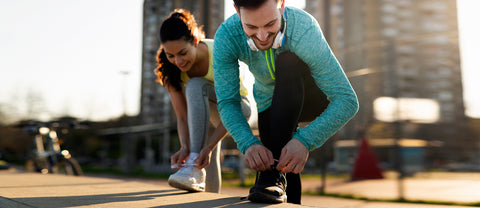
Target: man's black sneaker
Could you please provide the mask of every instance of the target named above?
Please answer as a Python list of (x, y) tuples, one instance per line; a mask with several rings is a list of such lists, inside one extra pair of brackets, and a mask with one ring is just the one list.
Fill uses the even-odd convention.
[(285, 174), (278, 171), (272, 167), (272, 170), (270, 170), (258, 173), (257, 174), (255, 185), (250, 189), (247, 199), (253, 202), (262, 203), (270, 203), (268, 204), (277, 203), (283, 203), (287, 201), (286, 188), (287, 184)]

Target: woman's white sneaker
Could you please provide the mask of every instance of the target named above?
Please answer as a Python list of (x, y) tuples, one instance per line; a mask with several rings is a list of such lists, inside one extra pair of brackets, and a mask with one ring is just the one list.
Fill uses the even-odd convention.
[(189, 157), (182, 168), (181, 168), (175, 173), (171, 175), (168, 180), (168, 184), (173, 187), (180, 189), (196, 192), (201, 192), (205, 191), (205, 177), (206, 173), (204, 168), (200, 169), (196, 168), (194, 162), (197, 157), (198, 157), (198, 153), (190, 153)]

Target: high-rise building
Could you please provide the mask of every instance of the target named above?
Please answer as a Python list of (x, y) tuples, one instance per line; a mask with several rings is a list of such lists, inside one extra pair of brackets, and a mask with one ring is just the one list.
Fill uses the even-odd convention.
[(369, 0), (367, 6), (368, 12), (365, 12), (367, 19), (372, 21), (366, 21), (366, 36), (367, 50), (369, 65), (379, 69), (387, 69), (393, 76), (387, 79), (388, 75), (384, 73), (382, 77), (384, 89), (381, 93), (388, 96), (416, 98), (426, 98), (435, 100), (440, 104), (439, 122), (453, 124), (464, 121), (464, 109), (459, 50), (456, 0), (423, 0), (419, 1), (413, 0), (392, 1), (388, 0)]
[(466, 122), (463, 95), (458, 34), (456, 0), (306, 0), (306, 10), (317, 18), (331, 47), (350, 80), (358, 96), (360, 104), (360, 109), (358, 113), (340, 133), (342, 139), (356, 139), (359, 132), (366, 130), (374, 123), (379, 123), (374, 116), (374, 101), (380, 97), (432, 99), (439, 104), (439, 120), (434, 124), (408, 124), (401, 128), (399, 137), (414, 137), (428, 141), (439, 140), (444, 145), (434, 149), (443, 151), (451, 158), (468, 158), (473, 155), (473, 151), (464, 151), (475, 145), (471, 145), (471, 141), (464, 133)]
[(159, 27), (163, 20), (176, 8), (181, 8), (190, 10), (195, 16), (198, 25), (203, 25), (207, 38), (213, 38), (215, 32), (219, 25), (223, 22), (224, 16), (224, 0), (144, 0), (143, 45), (142, 70), (141, 102), (140, 117), (143, 124), (171, 122), (175, 121), (174, 113), (172, 108), (167, 90), (155, 81), (155, 75), (153, 72), (156, 66), (155, 58), (160, 44), (158, 36)]
[[(373, 99), (382, 96), (398, 97), (427, 98), (437, 100), (440, 105), (440, 122), (452, 123), (464, 119), (464, 111), (458, 41), (458, 33), (456, 0), (360, 0), (356, 1), (340, 0), (307, 0), (306, 5), (307, 10), (319, 20), (332, 48), (347, 74), (353, 74), (355, 78), (351, 78), (352, 83), (362, 80), (369, 81), (365, 84), (376, 88), (366, 90), (371, 94)], [(369, 69), (361, 76), (355, 76), (359, 73), (350, 73), (360, 69)], [(373, 108), (365, 105), (361, 108)], [(330, 13), (327, 20), (325, 13)], [(324, 9), (327, 4), (330, 9)], [(363, 85), (360, 89), (365, 90)]]

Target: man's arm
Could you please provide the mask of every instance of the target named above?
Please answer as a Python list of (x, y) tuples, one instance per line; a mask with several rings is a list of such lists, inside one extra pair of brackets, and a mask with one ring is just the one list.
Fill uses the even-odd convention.
[(332, 52), (323, 35), (317, 23), (310, 27), (293, 35), (299, 35), (297, 40), (297, 44), (293, 44), (292, 51), (304, 61), (309, 67), (316, 84), (326, 95), (330, 103), (323, 113), (318, 117), (306, 128), (300, 129), (292, 136), (297, 139), (305, 145), (309, 151), (313, 150), (321, 146), (329, 138), (347, 123), (356, 113), (359, 107), (357, 97), (346, 76), (342, 68)]
[[(302, 171), (308, 157), (308, 153), (324, 144), (326, 140), (334, 134), (352, 118), (358, 110), (358, 100), (340, 65), (328, 45), (317, 23), (308, 27), (292, 32), (292, 36), (291, 51), (303, 60), (309, 67), (316, 84), (326, 95), (330, 103), (324, 112), (313, 121), (310, 125), (303, 129), (297, 129), (292, 138), (282, 150), (277, 169), (285, 173), (291, 172), (298, 173)], [(315, 21), (306, 21), (309, 22), (317, 22)]]
[(261, 144), (260, 140), (254, 136), (246, 119), (241, 109), (241, 97), (239, 91), (240, 88), (238, 56), (238, 49), (235, 48), (236, 44), (232, 40), (232, 36), (224, 24), (222, 24), (217, 31), (214, 39), (213, 58), (213, 62), (215, 86), (215, 90), (217, 97), (217, 105), (222, 122), (237, 144), (239, 150), (244, 154), (248, 148), (254, 144)]

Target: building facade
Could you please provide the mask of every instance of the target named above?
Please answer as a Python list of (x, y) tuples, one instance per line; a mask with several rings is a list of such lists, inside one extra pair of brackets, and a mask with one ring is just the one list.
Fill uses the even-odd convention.
[[(475, 154), (478, 142), (468, 134), (463, 98), (462, 79), (458, 35), (456, 0), (306, 0), (306, 10), (318, 20), (331, 47), (345, 71), (357, 93), (360, 104), (360, 111), (339, 134), (341, 139), (357, 140), (359, 132), (366, 132), (368, 137), (384, 137), (413, 138), (427, 141), (436, 145), (426, 147), (426, 159), (431, 161), (439, 158), (445, 160), (470, 160)], [(407, 120), (401, 122), (397, 136), (394, 130), (384, 129), (382, 133), (367, 133), (381, 121), (375, 118), (373, 102), (379, 97), (430, 99), (436, 101), (439, 107), (438, 121), (432, 124), (418, 124)], [(391, 128), (396, 128), (392, 123)]]

